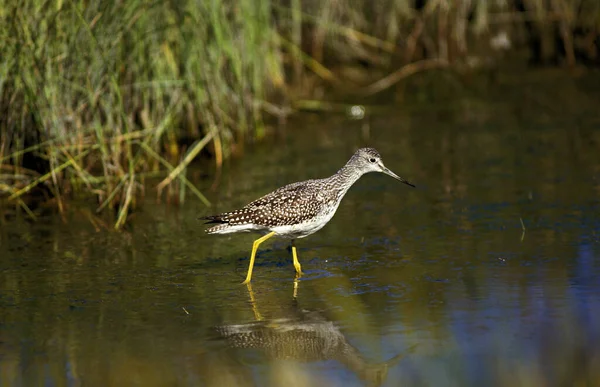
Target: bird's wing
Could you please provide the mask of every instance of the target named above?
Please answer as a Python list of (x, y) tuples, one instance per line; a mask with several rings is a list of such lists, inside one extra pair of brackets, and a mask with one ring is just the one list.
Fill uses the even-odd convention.
[(327, 203), (327, 199), (322, 190), (318, 189), (319, 185), (317, 180), (310, 180), (301, 182), (289, 184), (274, 191), (252, 202), (240, 209), (202, 218), (212, 223), (235, 225), (255, 224), (261, 226), (282, 226), (300, 223), (317, 215)]
[(318, 185), (315, 180), (309, 180), (303, 182), (295, 183), (282, 187), (250, 203), (241, 210), (249, 211), (252, 215), (253, 223), (261, 225), (276, 225), (280, 226), (296, 224), (304, 221), (315, 216), (321, 211), (324, 204), (324, 199), (319, 190), (314, 188)]

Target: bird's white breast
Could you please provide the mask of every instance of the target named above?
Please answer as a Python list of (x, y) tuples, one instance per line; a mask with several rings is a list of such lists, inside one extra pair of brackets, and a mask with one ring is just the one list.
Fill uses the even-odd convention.
[(341, 201), (343, 195), (341, 195), (331, 206), (324, 206), (324, 210), (319, 213), (318, 215), (311, 219), (298, 224), (273, 227), (271, 230), (276, 232), (278, 235), (289, 238), (296, 239), (303, 238), (316, 232), (325, 226), (333, 217)]

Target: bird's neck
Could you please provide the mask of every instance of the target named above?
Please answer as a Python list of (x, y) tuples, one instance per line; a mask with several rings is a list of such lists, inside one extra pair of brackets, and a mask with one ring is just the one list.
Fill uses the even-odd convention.
[(352, 165), (353, 159), (350, 159), (336, 174), (332, 176), (332, 179), (335, 180), (339, 187), (343, 191), (344, 195), (348, 190), (363, 174), (359, 169)]

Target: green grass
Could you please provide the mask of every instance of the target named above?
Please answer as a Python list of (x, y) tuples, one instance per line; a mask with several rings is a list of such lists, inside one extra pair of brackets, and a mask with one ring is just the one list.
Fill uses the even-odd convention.
[[(112, 3), (77, 1), (28, 1), (20, 4), (8, 2), (2, 6), (2, 20), (1, 105), (3, 109), (1, 163), (15, 167), (14, 172), (27, 178), (5, 186), (11, 199), (17, 199), (45, 182), (60, 202), (66, 192), (84, 189), (97, 195), (101, 207), (116, 206), (121, 209), (116, 227), (122, 226), (147, 172), (161, 169), (170, 173), (168, 181), (179, 180), (208, 205), (206, 200), (185, 178), (185, 166), (210, 142), (220, 145), (220, 153), (226, 154), (230, 144), (250, 136), (259, 137), (264, 134), (260, 103), (276, 77), (281, 77), (281, 63), (273, 46), (269, 2), (243, 1), (236, 5), (231, 2), (149, 2), (137, 1)], [(24, 157), (29, 152), (49, 167), (44, 173), (22, 169)], [(199, 139), (184, 150), (179, 141), (183, 138)]]
[[(423, 10), (414, 10), (414, 1), (396, 0), (374, 3), (368, 0), (327, 2), (295, 0), (276, 2), (270, 0), (142, 1), (105, 2), (76, 0), (27, 0), (19, 2), (0, 0), (0, 191), (34, 218), (37, 210), (28, 208), (30, 194), (42, 188), (63, 212), (66, 199), (78, 193), (97, 197), (98, 211), (113, 207), (119, 213), (114, 227), (122, 227), (140, 195), (148, 176), (163, 176), (159, 191), (167, 187), (183, 201), (188, 191), (209, 205), (202, 193), (186, 178), (187, 166), (204, 150), (220, 165), (231, 153), (234, 145), (266, 136), (269, 116), (287, 114), (291, 109), (280, 101), (294, 102), (294, 97), (312, 95), (305, 81), (316, 74), (317, 83), (345, 89), (355, 98), (384, 90), (400, 80), (393, 77), (399, 65), (431, 59), (458, 63), (471, 51), (470, 40), (489, 36), (508, 15), (508, 29), (517, 31), (523, 26), (519, 20), (531, 18), (541, 27), (550, 20), (564, 40), (567, 53), (579, 42), (569, 34), (577, 26), (583, 26), (588, 38), (600, 30), (600, 5), (591, 0), (543, 2), (528, 0), (526, 13), (515, 13), (510, 1), (476, 2), (429, 0)], [(372, 86), (352, 83), (332, 69), (336, 66), (361, 61), (390, 74), (392, 78), (370, 79)]]

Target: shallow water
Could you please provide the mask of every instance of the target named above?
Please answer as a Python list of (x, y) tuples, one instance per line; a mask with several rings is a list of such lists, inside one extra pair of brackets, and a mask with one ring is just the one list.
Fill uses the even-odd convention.
[[(548, 93), (534, 81), (518, 86), (513, 82), (473, 97), (464, 96), (443, 104), (423, 102), (355, 122), (340, 116), (304, 115), (296, 118), (271, 139), (255, 146), (216, 175), (200, 180), (200, 173), (190, 172), (215, 205), (210, 211), (189, 197), (183, 206), (154, 203), (152, 186), (144, 207), (135, 213), (126, 232), (116, 233), (91, 220), (87, 210), (72, 210), (65, 221), (53, 216), (34, 224), (24, 219), (2, 219), (0, 238), (0, 386), (267, 385), (277, 386), (360, 385), (424, 385), (428, 386), (505, 385), (600, 385), (600, 140), (597, 85), (583, 77), (567, 89), (545, 83)], [(245, 277), (253, 235), (206, 236), (196, 216), (236, 208), (288, 182), (330, 175), (340, 167), (358, 146), (376, 146), (389, 168), (418, 186), (414, 190), (384, 175), (367, 174), (350, 190), (332, 221), (318, 233), (296, 243), (305, 275), (296, 282), (286, 240), (271, 240), (261, 245), (250, 289), (239, 284)]]

